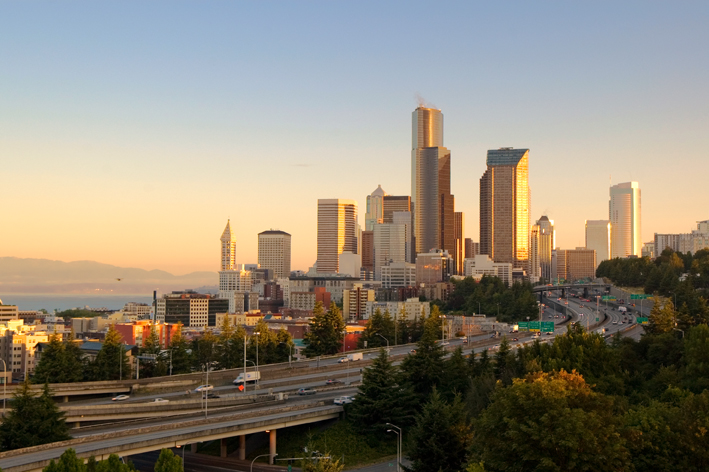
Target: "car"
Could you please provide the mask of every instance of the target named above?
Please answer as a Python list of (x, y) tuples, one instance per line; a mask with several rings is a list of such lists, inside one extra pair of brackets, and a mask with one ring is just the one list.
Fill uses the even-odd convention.
[(461, 340), (465, 340), (468, 338), (465, 336), (459, 336), (458, 339)]
[(554, 318), (559, 318), (559, 315), (555, 315)]
[(154, 403), (166, 403), (170, 401), (170, 400), (162, 398), (156, 398), (151, 402)]
[(555, 333), (552, 332), (548, 332), (545, 334), (551, 336)]
[(355, 397), (351, 396), (342, 396), (334, 399), (334, 404), (338, 405), (342, 405), (352, 403)]
[(334, 385), (343, 383), (343, 382), (337, 379), (329, 379), (325, 381), (326, 386), (327, 385)]
[(112, 401), (122, 401), (127, 400), (131, 397), (128, 395), (123, 394), (112, 398)]
[(207, 398), (210, 399), (219, 399), (220, 397), (220, 396), (214, 393), (210, 392), (207, 394)]
[(338, 363), (345, 363), (349, 362), (349, 359), (346, 357), (341, 357), (338, 361)]
[(616, 325), (619, 323), (617, 321), (613, 321), (612, 324)]
[(201, 385), (194, 389), (194, 393), (195, 391), (196, 393), (206, 391), (213, 390), (214, 386), (210, 384), (204, 384), (206, 385)]
[(416, 353), (416, 349), (411, 349), (410, 352), (411, 354), (415, 354)]
[(445, 346), (449, 345), (449, 342), (447, 341), (442, 341), (441, 340), (440, 345)]
[(516, 341), (514, 342), (518, 341), (518, 338), (514, 337), (516, 338), (512, 338), (512, 341)]
[(548, 315), (549, 320), (550, 319), (554, 317), (552, 315)]
[(463, 343), (465, 344), (469, 343), (469, 341), (467, 337), (463, 339)]
[(316, 390), (312, 388), (300, 388), (297, 392), (298, 395), (311, 395), (316, 394)]

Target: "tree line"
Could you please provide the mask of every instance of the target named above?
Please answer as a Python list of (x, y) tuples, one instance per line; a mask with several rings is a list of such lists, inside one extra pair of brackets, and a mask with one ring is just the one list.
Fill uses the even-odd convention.
[[(244, 326), (236, 326), (225, 317), (217, 333), (207, 329), (202, 336), (189, 341), (182, 336), (181, 325), (171, 339), (169, 346), (165, 350), (161, 345), (158, 333), (154, 325), (138, 350), (140, 355), (154, 358), (141, 360), (139, 377), (143, 378), (196, 372), (208, 368), (212, 370), (237, 368), (244, 366), (244, 347), (246, 343), (246, 359), (250, 362), (256, 362), (257, 354), (259, 364), (287, 362), (292, 351), (293, 341), (291, 335), (284, 329), (272, 331), (262, 319), (254, 328), (252, 335), (248, 335)], [(33, 375), (33, 381), (37, 383), (66, 383), (73, 382), (129, 379), (136, 376), (130, 365), (126, 347), (118, 331), (111, 325), (100, 350), (94, 360), (89, 360), (71, 335), (66, 341), (62, 341), (59, 335), (53, 335), (44, 349)]]
[(440, 314), (434, 309), (415, 351), (395, 367), (384, 350), (363, 374), (363, 383), (353, 403), (345, 407), (348, 420), (372, 441), (387, 440), (388, 423), (404, 428), (407, 454), (411, 461), (410, 472), (505, 471), (551, 470), (558, 471), (709, 471), (709, 327), (701, 322), (689, 324), (683, 332), (665, 321), (673, 315), (671, 302), (653, 309), (646, 334), (638, 341), (616, 335), (609, 344), (600, 334), (586, 332), (580, 325), (569, 327), (568, 332), (549, 343), (537, 342), (514, 350), (505, 337), (491, 356), (488, 349), (466, 358), (460, 348), (447, 356), (437, 340), (436, 318)]

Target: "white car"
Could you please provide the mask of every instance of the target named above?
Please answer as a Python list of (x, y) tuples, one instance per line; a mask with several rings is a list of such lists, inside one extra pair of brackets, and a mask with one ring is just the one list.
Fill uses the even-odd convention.
[(131, 397), (128, 395), (119, 395), (113, 398), (112, 397), (112, 401), (122, 401), (127, 400)]
[(341, 357), (338, 361), (338, 363), (345, 363), (349, 362), (349, 359), (346, 357)]
[(162, 398), (156, 398), (151, 402), (154, 403), (166, 403), (170, 401), (170, 400)]
[(194, 392), (200, 392), (209, 391), (214, 389), (214, 386), (210, 384), (205, 384), (207, 385), (201, 385), (194, 390)]
[(338, 405), (342, 405), (352, 403), (355, 397), (351, 396), (342, 396), (334, 399), (334, 404)]

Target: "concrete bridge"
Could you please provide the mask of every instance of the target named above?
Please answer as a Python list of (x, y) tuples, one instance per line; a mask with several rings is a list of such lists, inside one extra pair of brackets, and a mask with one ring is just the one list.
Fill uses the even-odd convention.
[(197, 443), (206, 441), (221, 440), (221, 455), (226, 456), (226, 438), (240, 436), (239, 459), (245, 459), (246, 434), (269, 432), (271, 464), (276, 453), (276, 434), (278, 429), (337, 418), (344, 409), (340, 406), (319, 401), (294, 406), (276, 407), (264, 412), (233, 414), (166, 425), (161, 425), (82, 437), (66, 441), (0, 453), (0, 467), (5, 472), (41, 472), (52, 459), (56, 459), (68, 448), (74, 448), (78, 456), (87, 460), (92, 455), (98, 460), (107, 459), (110, 454), (126, 456), (191, 444), (194, 452)]

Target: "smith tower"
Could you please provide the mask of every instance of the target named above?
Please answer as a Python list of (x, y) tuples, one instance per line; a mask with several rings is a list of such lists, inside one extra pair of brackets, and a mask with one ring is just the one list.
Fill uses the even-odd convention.
[(414, 214), (413, 222), (416, 253), (427, 253), (432, 249), (444, 249), (453, 255), (455, 248), (454, 219), (454, 198), (451, 194), (450, 180), (451, 172), (450, 151), (443, 146), (443, 116), (440, 110), (420, 106), (412, 113), (411, 204)]

